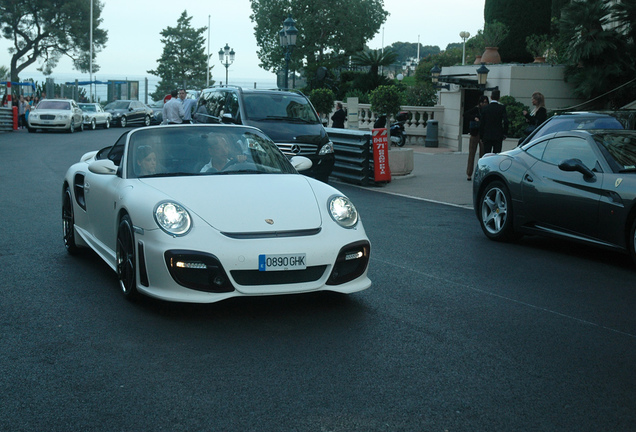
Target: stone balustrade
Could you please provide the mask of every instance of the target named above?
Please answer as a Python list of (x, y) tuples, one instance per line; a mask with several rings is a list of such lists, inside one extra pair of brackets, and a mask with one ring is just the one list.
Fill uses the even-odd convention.
[[(426, 107), (418, 106), (402, 106), (400, 110), (409, 113), (409, 118), (405, 123), (405, 130), (407, 135), (408, 143), (423, 145), (426, 135), (426, 126), (427, 120), (432, 119), (438, 120), (439, 124), (442, 124), (444, 110), (443, 106)], [(371, 130), (378, 117), (378, 115), (371, 110), (370, 104), (359, 104), (358, 127), (359, 130)], [(346, 110), (347, 103), (343, 102), (342, 103)], [(328, 115), (329, 120), (333, 112)], [(390, 122), (395, 121), (392, 116)]]

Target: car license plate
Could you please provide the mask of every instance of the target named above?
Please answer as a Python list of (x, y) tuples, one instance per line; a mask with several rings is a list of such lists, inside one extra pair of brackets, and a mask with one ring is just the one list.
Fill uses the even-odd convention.
[(299, 270), (306, 269), (306, 254), (293, 254), (271, 255), (267, 255), (263, 254), (259, 255), (259, 271), (276, 271)]

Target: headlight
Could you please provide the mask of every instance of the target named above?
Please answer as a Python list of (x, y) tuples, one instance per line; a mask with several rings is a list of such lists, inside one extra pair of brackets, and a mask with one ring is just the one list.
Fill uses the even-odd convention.
[(328, 207), (329, 213), (333, 220), (341, 226), (345, 228), (354, 228), (358, 221), (358, 214), (356, 209), (352, 202), (347, 197), (341, 196), (332, 196), (328, 201)]
[(191, 217), (185, 208), (178, 204), (173, 202), (162, 202), (155, 207), (154, 216), (155, 220), (158, 226), (167, 233), (172, 235), (179, 236), (187, 234), (192, 226)]
[(334, 153), (333, 142), (329, 141), (328, 143), (323, 146), (320, 150), (319, 155), (322, 155)]

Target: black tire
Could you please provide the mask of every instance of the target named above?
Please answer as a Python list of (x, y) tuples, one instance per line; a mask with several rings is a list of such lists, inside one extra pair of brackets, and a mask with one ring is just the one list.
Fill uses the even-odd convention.
[(116, 269), (121, 291), (126, 298), (131, 300), (136, 298), (138, 294), (136, 283), (136, 265), (135, 244), (133, 226), (129, 216), (125, 214), (120, 221), (118, 229), (116, 251)]
[(31, 127), (27, 127), (28, 132), (31, 133), (36, 133), (37, 131), (37, 129)]
[(144, 119), (144, 124), (145, 126), (149, 126), (151, 123), (151, 119), (149, 115), (146, 115)]
[(96, 120), (94, 119), (91, 120), (90, 128), (91, 130), (95, 130), (96, 128)]
[(400, 142), (396, 145), (398, 145), (398, 147), (403, 147), (406, 143), (406, 136), (403, 132), (400, 138)]
[(72, 198), (69, 186), (66, 186), (63, 192), (62, 203), (63, 236), (65, 247), (69, 254), (74, 255), (78, 253), (79, 249), (76, 244), (75, 240), (74, 221), (74, 214)]
[(75, 132), (75, 126), (73, 121), (71, 119), (70, 125), (68, 131), (68, 132), (72, 134), (73, 133)]
[(486, 186), (479, 199), (479, 205), (478, 218), (484, 234), (490, 239), (496, 241), (510, 241), (514, 240), (518, 237), (514, 231), (513, 226), (512, 202), (509, 191), (506, 185), (499, 181), (494, 181)]
[(83, 122), (83, 119), (80, 123), (80, 130), (82, 133), (85, 129), (85, 126)]
[(127, 118), (124, 116), (122, 116), (120, 120), (120, 127), (124, 128), (125, 127), (127, 126)]
[(109, 129), (110, 127), (110, 119), (106, 119), (106, 121), (104, 125), (104, 129)]

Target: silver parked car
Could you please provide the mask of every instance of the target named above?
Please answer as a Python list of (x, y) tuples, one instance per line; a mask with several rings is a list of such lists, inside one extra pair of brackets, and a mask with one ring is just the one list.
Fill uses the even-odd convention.
[(106, 129), (109, 129), (112, 119), (112, 114), (104, 111), (100, 104), (96, 103), (82, 103), (78, 104), (80, 108), (83, 112), (83, 122), (84, 126), (94, 131), (98, 125)]

